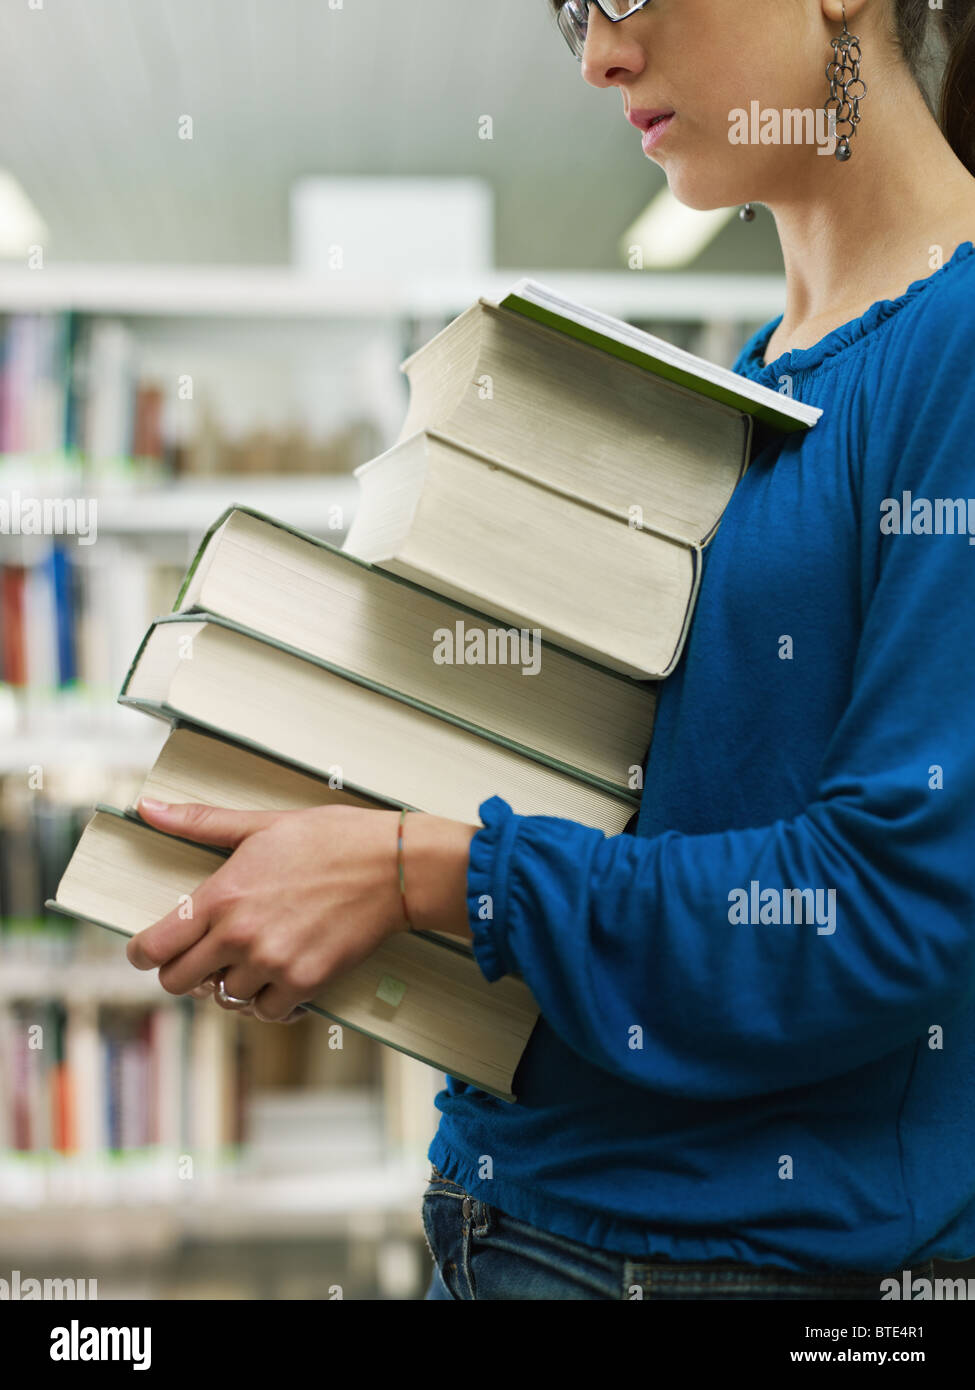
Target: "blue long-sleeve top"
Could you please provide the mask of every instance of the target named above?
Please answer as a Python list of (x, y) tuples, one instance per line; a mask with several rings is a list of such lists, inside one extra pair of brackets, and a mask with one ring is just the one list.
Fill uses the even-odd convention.
[(675, 673), (663, 683), (636, 831), (613, 836), (565, 819), (517, 815), (497, 796), (482, 804), (466, 882), (475, 956), (488, 981), (517, 970), (533, 992), (542, 1014), (517, 1072), (514, 1105), (449, 1077), (436, 1102), (443, 1114), (428, 1155), (442, 1172), (511, 1216), (602, 1250), (687, 1261), (731, 1260), (801, 1269), (897, 1270), (932, 1256), (957, 1261), (975, 1255), (975, 507), (975, 321), (975, 245), (965, 241), (942, 267), (808, 347), (762, 363), (776, 318), (745, 343), (735, 370), (825, 411), (813, 430), (765, 441), (738, 486), (709, 547), (689, 639)]

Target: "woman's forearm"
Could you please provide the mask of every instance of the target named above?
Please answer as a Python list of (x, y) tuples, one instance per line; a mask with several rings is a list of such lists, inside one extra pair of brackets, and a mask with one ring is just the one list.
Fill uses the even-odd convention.
[(450, 933), (468, 942), (472, 940), (468, 919), (467, 898), (467, 878), (470, 844), (479, 827), (428, 814), (412, 813), (405, 817), (403, 832), (404, 891), (410, 923), (415, 929)]

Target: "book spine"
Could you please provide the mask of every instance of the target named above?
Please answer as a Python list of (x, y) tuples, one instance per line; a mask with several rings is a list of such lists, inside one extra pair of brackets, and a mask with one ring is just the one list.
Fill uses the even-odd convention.
[(13, 687), (25, 687), (27, 682), (24, 600), (24, 591), (26, 575), (24, 567), (19, 565), (4, 565), (0, 571), (0, 603), (3, 609), (3, 680)]
[(62, 547), (53, 546), (49, 554), (56, 640), (58, 684), (63, 687), (74, 683), (77, 675), (75, 644), (74, 588), (72, 566), (67, 553)]
[(119, 1040), (115, 1032), (117, 1021), (113, 1017), (106, 1021), (106, 1031), (102, 1036), (106, 1140), (108, 1151), (118, 1152), (121, 1148), (121, 1126), (120, 1103), (121, 1094), (120, 1077), (121, 1061)]
[(12, 1009), (13, 1058), (12, 1117), (13, 1145), (19, 1151), (29, 1151), (32, 1146), (31, 1103), (30, 1097), (31, 1081), (30, 1056), (28, 1050), (28, 1018), (25, 1005), (14, 1005)]

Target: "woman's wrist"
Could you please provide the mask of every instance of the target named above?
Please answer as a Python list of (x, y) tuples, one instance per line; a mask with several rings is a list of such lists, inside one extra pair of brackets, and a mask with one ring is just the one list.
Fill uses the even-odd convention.
[(420, 812), (412, 812), (403, 817), (402, 834), (398, 834), (397, 887), (399, 891), (402, 868), (402, 893), (410, 926), (417, 930), (447, 932), (469, 942), (472, 938), (468, 920), (467, 899), (467, 879), (470, 843), (480, 827)]

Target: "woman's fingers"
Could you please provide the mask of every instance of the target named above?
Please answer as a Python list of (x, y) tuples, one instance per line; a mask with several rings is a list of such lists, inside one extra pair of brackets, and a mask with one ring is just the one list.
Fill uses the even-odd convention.
[(249, 836), (273, 823), (286, 812), (271, 812), (235, 810), (198, 803), (166, 803), (141, 797), (137, 808), (142, 819), (155, 826), (198, 843), (234, 849)]
[(266, 974), (254, 967), (241, 964), (228, 967), (216, 975), (217, 985), (214, 997), (216, 1003), (229, 1011), (240, 1012), (253, 1003), (260, 991), (267, 983)]
[(203, 884), (196, 887), (191, 894), (187, 893), (180, 904), (156, 922), (132, 936), (126, 945), (126, 954), (131, 964), (141, 970), (164, 969), (168, 962), (183, 954), (204, 938), (208, 929), (208, 914)]
[[(210, 977), (197, 987), (189, 991), (191, 997), (201, 1000), (212, 999), (218, 1006), (264, 1023), (275, 1022), (292, 1025), (307, 1016), (307, 1011), (303, 1005), (296, 1006), (286, 1017), (276, 1020), (263, 1017), (259, 1012), (255, 1003), (235, 1007), (231, 1010), (230, 1006), (220, 1004), (217, 994), (217, 987), (220, 977), (219, 973)], [(234, 990), (226, 990), (228, 994), (233, 994)]]
[(211, 997), (215, 992), (217, 981), (217, 976), (211, 976), (189, 992), (192, 997), (199, 999), (206, 999)]
[[(256, 1004), (251, 1004), (245, 1007), (238, 1008), (232, 1011), (244, 1017), (252, 1018), (263, 1023), (276, 1023), (291, 1024), (299, 1021), (306, 1016), (307, 1010), (302, 1006), (298, 1006), (285, 1018), (278, 1020), (273, 1020), (265, 1018), (259, 1013)], [(217, 1002), (215, 995), (213, 1002)]]
[(307, 1014), (307, 1010), (300, 1004), (293, 1007), (284, 1006), (287, 1011), (283, 1013), (281, 1004), (274, 1001), (273, 988), (270, 987), (262, 991), (263, 999), (260, 995), (252, 1006), (253, 1016), (262, 1022), (271, 1023), (293, 1023), (298, 1021)]

